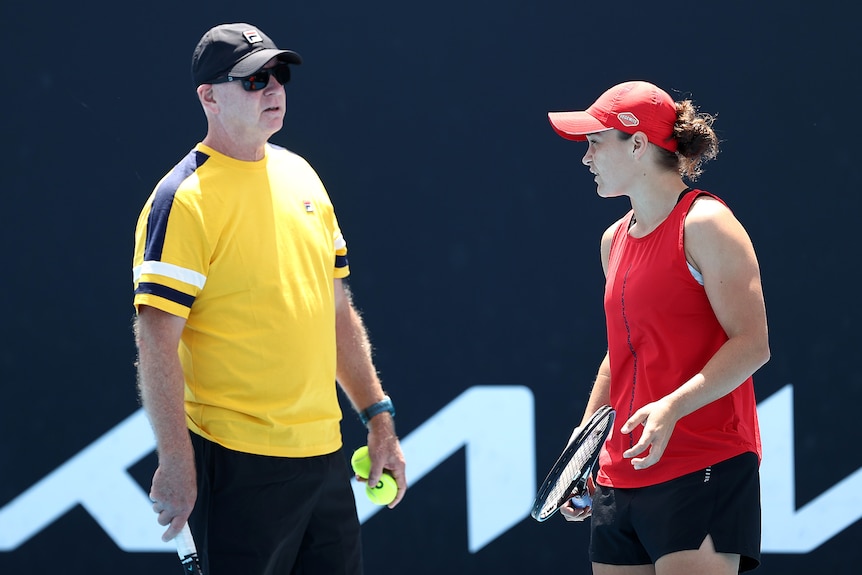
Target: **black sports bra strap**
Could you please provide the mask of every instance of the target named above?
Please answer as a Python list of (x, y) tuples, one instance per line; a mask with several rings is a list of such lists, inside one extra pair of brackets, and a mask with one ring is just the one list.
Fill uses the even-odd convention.
[(686, 187), (680, 194), (678, 197), (677, 203), (679, 203), (687, 193), (692, 191), (694, 190), (690, 187)]

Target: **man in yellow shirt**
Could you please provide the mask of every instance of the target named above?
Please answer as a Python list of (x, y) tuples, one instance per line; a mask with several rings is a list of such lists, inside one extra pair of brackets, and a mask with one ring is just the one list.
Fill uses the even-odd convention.
[(406, 491), (405, 463), (393, 425), (394, 409), (375, 372), (366, 331), (343, 280), (348, 275), (347, 248), (325, 188), (311, 166), (300, 156), (267, 142), (283, 126), (290, 66), (302, 63), (297, 52), (279, 49), (263, 32), (248, 24), (225, 24), (205, 33), (193, 54), (192, 74), (208, 125), (206, 137), (160, 181), (141, 212), (135, 233), (134, 276), (140, 394), (156, 435), (159, 460), (150, 495), (166, 540), (173, 538), (188, 519), (206, 570), (210, 575), (292, 573), (300, 565), (303, 573), (361, 574), (359, 525), (349, 481), (350, 473), (342, 447), (336, 380), (367, 424), (372, 467), (369, 479), (374, 484), (386, 468), (399, 484), (396, 506)]

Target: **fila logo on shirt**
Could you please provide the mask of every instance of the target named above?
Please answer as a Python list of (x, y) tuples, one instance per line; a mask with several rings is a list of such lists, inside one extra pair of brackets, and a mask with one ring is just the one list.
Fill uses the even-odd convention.
[(313, 204), (309, 201), (304, 201), (303, 204), (304, 204), (304, 208), (307, 213), (312, 213), (314, 212), (314, 208)]

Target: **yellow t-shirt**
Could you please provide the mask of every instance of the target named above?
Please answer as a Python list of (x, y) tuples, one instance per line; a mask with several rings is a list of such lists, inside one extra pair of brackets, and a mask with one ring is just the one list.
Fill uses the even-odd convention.
[(347, 251), (330, 199), (317, 174), (303, 158), (277, 146), (267, 145), (265, 159), (251, 163), (227, 157), (199, 143), (157, 186), (141, 212), (136, 229), (134, 266), (135, 306), (147, 305), (187, 319), (178, 350), (185, 377), (185, 407), (190, 430), (230, 449), (262, 455), (304, 457), (332, 453), (341, 447), (340, 412), (335, 381), (336, 354), (333, 280), (348, 276)]

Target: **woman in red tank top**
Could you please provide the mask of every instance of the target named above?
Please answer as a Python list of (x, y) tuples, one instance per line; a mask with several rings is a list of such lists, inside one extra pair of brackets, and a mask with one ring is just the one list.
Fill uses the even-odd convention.
[(601, 240), (602, 263), (606, 277), (604, 300), (609, 350), (601, 363), (584, 416), (584, 422), (600, 405), (609, 404), (618, 412), (614, 429), (602, 452), (592, 505), (583, 509), (569, 503), (561, 510), (567, 520), (580, 521), (592, 516), (591, 558), (594, 573), (601, 575), (731, 574), (759, 565), (760, 531), (758, 467), (761, 451), (752, 374), (769, 359), (767, 323), (758, 262), (747, 232), (724, 203), (712, 194), (687, 187), (718, 152), (718, 140), (712, 128), (713, 118), (698, 111), (690, 100), (675, 102), (666, 92), (648, 82), (627, 82), (609, 89), (586, 111), (549, 113), (554, 130), (565, 138), (589, 143), (582, 161), (594, 175), (599, 197), (628, 196), (632, 209), (607, 229)]

